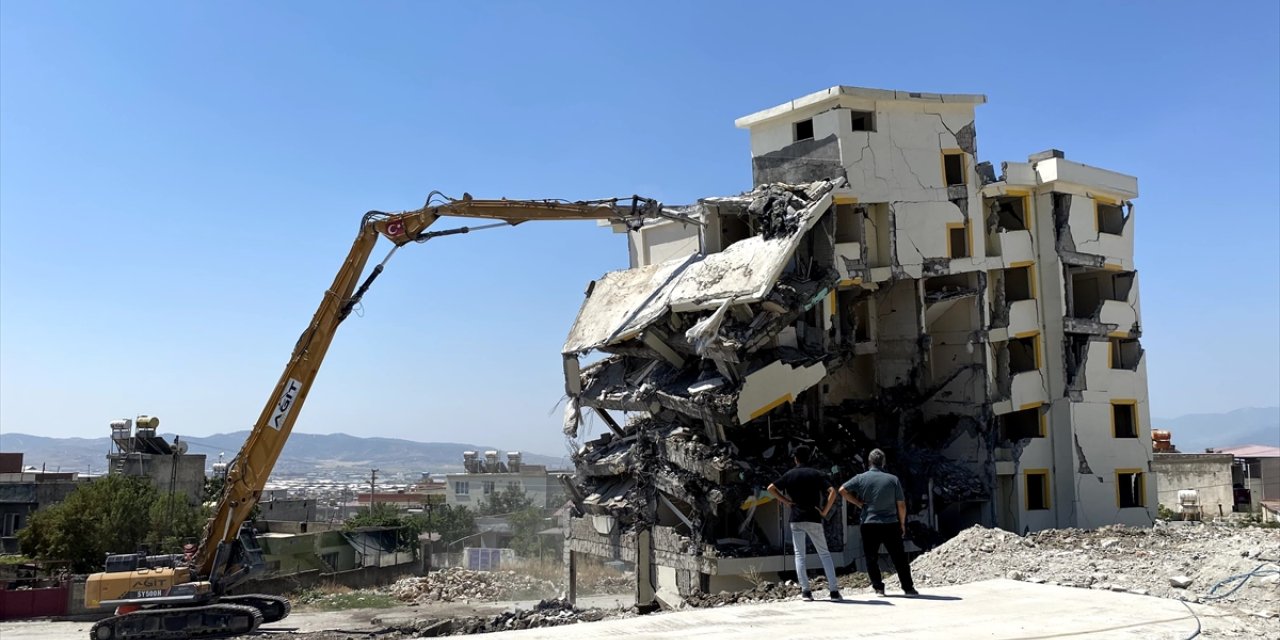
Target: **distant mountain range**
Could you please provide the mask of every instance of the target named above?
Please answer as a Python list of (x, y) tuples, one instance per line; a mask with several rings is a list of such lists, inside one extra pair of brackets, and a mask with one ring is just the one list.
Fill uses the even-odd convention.
[[(462, 452), (469, 450), (481, 452), (495, 447), (458, 443), (427, 443), (393, 438), (359, 437), (340, 433), (327, 435), (293, 433), (276, 467), (278, 472), (291, 475), (320, 470), (332, 475), (344, 472), (367, 474), (369, 469), (378, 468), (382, 474), (456, 471), (461, 469)], [(1227, 447), (1248, 444), (1280, 446), (1280, 407), (1240, 409), (1225, 413), (1184, 415), (1176, 418), (1153, 418), (1153, 428), (1173, 431), (1173, 444), (1182, 452), (1202, 452), (1207, 447)], [(111, 444), (108, 438), (53, 438), (15, 433), (0, 434), (0, 451), (23, 452), (25, 465), (46, 465), (47, 469), (104, 471)], [(224, 452), (228, 460), (237, 453), (248, 434), (248, 430), (202, 437), (182, 437), (189, 444), (191, 453), (204, 453), (211, 465)], [(562, 467), (570, 465), (566, 458), (523, 452), (525, 463)], [(163, 434), (171, 442), (174, 434)]]
[(1152, 418), (1152, 428), (1171, 431), (1172, 442), (1179, 451), (1186, 453), (1202, 453), (1207, 448), (1223, 448), (1251, 444), (1280, 447), (1280, 407), (1264, 407), (1239, 409), (1224, 413), (1202, 414), (1191, 414), (1173, 418)]
[[(321, 434), (293, 433), (286, 445), (276, 466), (277, 472), (291, 475), (319, 470), (339, 474), (345, 470), (366, 475), (370, 469), (377, 468), (381, 474), (429, 472), (448, 472), (461, 470), (462, 453), (469, 450), (482, 453), (497, 447), (458, 443), (431, 443), (389, 438), (351, 436), (346, 434)], [(104, 471), (107, 465), (106, 456), (112, 446), (109, 438), (53, 438), (17, 433), (0, 433), (0, 451), (24, 453), (24, 465), (75, 471)], [(248, 430), (202, 437), (181, 436), (190, 446), (189, 453), (206, 455), (210, 466), (223, 452), (227, 461), (237, 453), (250, 432)], [(566, 459), (522, 452), (523, 461), (528, 464), (544, 464), (554, 468), (569, 465)], [(174, 434), (160, 434), (171, 443)]]

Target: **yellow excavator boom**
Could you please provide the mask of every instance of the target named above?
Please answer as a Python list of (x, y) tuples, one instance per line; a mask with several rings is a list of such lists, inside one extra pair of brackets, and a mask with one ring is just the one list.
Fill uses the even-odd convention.
[[(347, 317), (396, 249), (411, 242), (423, 242), (434, 237), (470, 232), (470, 227), (433, 232), (427, 230), (442, 216), (499, 220), (499, 225), (513, 225), (532, 220), (615, 220), (636, 228), (647, 218), (664, 215), (660, 203), (637, 196), (623, 199), (572, 202), (556, 200), (476, 200), (467, 195), (454, 200), (433, 192), (424, 208), (397, 213), (370, 212), (365, 215), (352, 246), (310, 322), (298, 340), (288, 362), (250, 434), (228, 470), (224, 491), (206, 528), (192, 565), (198, 576), (215, 582), (235, 580), (225, 572), (235, 573), (225, 549), (236, 542), (241, 525), (247, 521), (288, 438), (334, 336), (337, 326)], [(395, 244), (390, 253), (361, 284), (360, 277), (380, 236)]]

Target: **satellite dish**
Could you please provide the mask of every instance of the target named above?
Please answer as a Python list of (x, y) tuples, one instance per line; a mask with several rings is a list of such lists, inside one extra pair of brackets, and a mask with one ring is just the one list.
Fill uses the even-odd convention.
[(180, 441), (175, 444), (173, 448), (175, 452), (179, 455), (183, 455), (187, 453), (188, 449), (188, 443), (184, 441)]

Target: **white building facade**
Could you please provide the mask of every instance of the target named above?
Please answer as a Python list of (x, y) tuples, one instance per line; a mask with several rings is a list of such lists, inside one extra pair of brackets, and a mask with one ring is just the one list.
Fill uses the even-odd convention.
[[(948, 457), (973, 469), (988, 483), (991, 497), (935, 515), (939, 528), (954, 530), (976, 522), (1018, 531), (1114, 524), (1151, 525), (1156, 501), (1138, 283), (1134, 260), (1133, 200), (1139, 194), (1133, 177), (1068, 160), (1055, 149), (1001, 165), (1001, 176), (978, 158), (975, 113), (985, 96), (936, 94), (837, 86), (738, 119), (735, 125), (749, 131), (754, 183), (798, 183), (842, 177), (848, 182), (835, 192), (835, 263), (842, 279), (822, 306), (820, 331), (844, 335), (854, 343), (855, 358), (817, 385), (827, 407), (872, 398), (905, 384), (919, 390), (919, 429), (951, 424), (943, 449)], [(734, 240), (733, 231), (709, 220), (704, 228), (669, 220), (629, 232), (632, 268), (718, 250)], [(869, 412), (857, 419), (859, 429), (872, 440), (884, 440), (889, 430)]]

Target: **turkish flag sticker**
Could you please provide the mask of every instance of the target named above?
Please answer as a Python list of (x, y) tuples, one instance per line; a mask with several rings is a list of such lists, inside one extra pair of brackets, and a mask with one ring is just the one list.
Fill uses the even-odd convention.
[(387, 234), (391, 236), (399, 236), (404, 234), (404, 225), (402, 221), (395, 221), (388, 224), (386, 228)]

